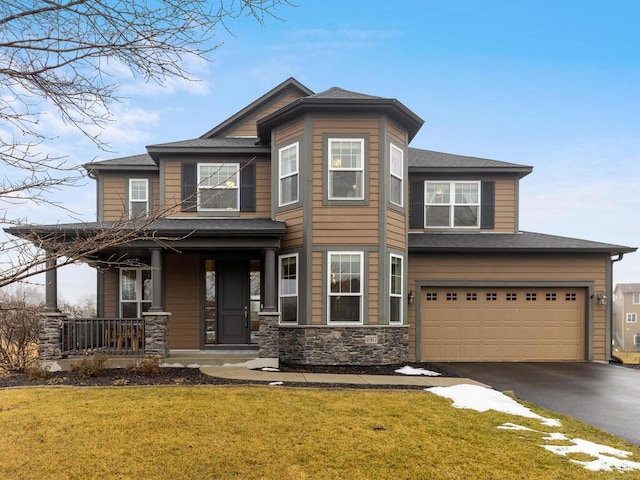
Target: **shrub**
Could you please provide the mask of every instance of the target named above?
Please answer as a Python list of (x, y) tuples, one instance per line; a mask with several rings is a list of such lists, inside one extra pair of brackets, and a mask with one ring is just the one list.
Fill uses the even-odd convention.
[(32, 380), (45, 380), (49, 379), (54, 376), (51, 371), (44, 367), (36, 364), (28, 369), (29, 379)]
[(135, 370), (140, 374), (147, 377), (155, 377), (159, 376), (162, 372), (162, 368), (160, 365), (164, 360), (164, 358), (160, 356), (150, 356), (142, 359), (137, 362)]
[(22, 372), (37, 362), (38, 326), (40, 317), (39, 307), (30, 305), (23, 299), (5, 299), (0, 302), (0, 370), (8, 372)]
[(88, 378), (97, 377), (103, 374), (106, 369), (106, 356), (99, 354), (94, 354), (94, 355), (84, 358), (76, 365), (72, 366), (72, 371), (80, 374), (84, 379)]

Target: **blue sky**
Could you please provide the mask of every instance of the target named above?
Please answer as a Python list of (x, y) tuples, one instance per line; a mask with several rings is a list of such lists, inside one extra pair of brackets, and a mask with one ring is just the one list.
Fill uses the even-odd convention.
[[(199, 82), (172, 81), (165, 87), (146, 85), (112, 66), (114, 74), (122, 77), (124, 101), (113, 108), (114, 119), (102, 135), (114, 152), (101, 152), (52, 118), (51, 129), (59, 137), (53, 148), (68, 154), (71, 162), (78, 163), (144, 152), (145, 145), (198, 137), (291, 75), (316, 92), (335, 86), (373, 95), (398, 98), (426, 121), (411, 145), (415, 147), (500, 160), (534, 166), (534, 172), (521, 181), (520, 229), (640, 247), (640, 173), (640, 27), (640, 3), (633, 1), (451, 1), (296, 0), (299, 7), (282, 7), (276, 12), (283, 20), (267, 19), (264, 28), (249, 19), (238, 19), (228, 24), (236, 36), (220, 32), (221, 47), (214, 53), (215, 63), (205, 64), (184, 60)], [(94, 289), (93, 275), (78, 267), (62, 270), (60, 296), (73, 300)], [(90, 180), (87, 185), (59, 195), (90, 221), (95, 213), (94, 185)], [(614, 266), (614, 282), (640, 282), (640, 254), (635, 253)], [(30, 212), (29, 221), (52, 223), (53, 210)]]

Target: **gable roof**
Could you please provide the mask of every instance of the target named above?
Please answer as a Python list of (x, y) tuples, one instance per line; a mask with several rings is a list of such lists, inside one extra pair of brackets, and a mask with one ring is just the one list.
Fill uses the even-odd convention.
[(619, 291), (624, 294), (631, 293), (640, 293), (640, 283), (620, 283), (622, 284), (617, 284), (615, 288), (615, 291)]
[(410, 252), (440, 253), (445, 252), (460, 253), (464, 252), (503, 253), (507, 251), (514, 253), (595, 253), (618, 254), (635, 252), (636, 248), (592, 241), (530, 232), (506, 233), (432, 233), (410, 232), (408, 246)]
[(430, 173), (445, 172), (449, 173), (453, 170), (464, 170), (465, 173), (474, 173), (490, 171), (492, 173), (517, 173), (520, 178), (532, 172), (533, 167), (525, 165), (518, 164), (482, 158), (451, 154), (415, 148), (408, 148), (408, 166), (411, 172), (419, 172)]
[(315, 93), (293, 77), (289, 78), (254, 101), (235, 114), (225, 120), (201, 136), (200, 138), (210, 138), (219, 135), (233, 125), (240, 122), (273, 98), (288, 89), (292, 89), (296, 90), (303, 96), (308, 96)]

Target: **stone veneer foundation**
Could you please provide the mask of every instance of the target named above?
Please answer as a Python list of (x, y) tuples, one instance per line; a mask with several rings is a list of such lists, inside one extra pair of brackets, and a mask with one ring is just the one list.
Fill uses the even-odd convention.
[(289, 326), (279, 325), (279, 359), (281, 363), (315, 365), (379, 365), (399, 363), (407, 360), (409, 339), (407, 326), (298, 326)]
[(172, 313), (164, 312), (145, 312), (143, 315), (145, 323), (145, 341), (144, 354), (148, 356), (152, 356), (169, 357), (168, 333), (169, 323), (169, 317)]

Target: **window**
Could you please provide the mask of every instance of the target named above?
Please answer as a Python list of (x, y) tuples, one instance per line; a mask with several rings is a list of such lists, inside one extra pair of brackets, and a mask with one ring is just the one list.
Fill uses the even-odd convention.
[(152, 287), (151, 270), (142, 268), (124, 268), (120, 270), (120, 316), (123, 318), (140, 318), (143, 312), (148, 311), (151, 306), (152, 296)]
[(427, 228), (474, 228), (479, 226), (480, 199), (480, 182), (425, 182), (425, 224)]
[(239, 164), (212, 163), (210, 164), (198, 164), (198, 210), (205, 211), (239, 211)]
[(497, 293), (493, 292), (487, 292), (486, 295), (486, 301), (497, 301)]
[(568, 301), (576, 301), (577, 299), (576, 293), (566, 293), (565, 296), (565, 300)]
[(329, 269), (328, 288), (328, 298), (329, 322), (362, 323), (362, 274), (363, 252), (328, 252)]
[(546, 301), (556, 301), (557, 297), (557, 294), (555, 293), (546, 293), (546, 297), (545, 295)]
[(633, 296), (633, 304), (640, 304), (640, 293), (634, 293)]
[(299, 154), (299, 142), (293, 144), (279, 149), (279, 181), (280, 185), (279, 194), (279, 206), (285, 206), (297, 202), (299, 198), (298, 184), (299, 162), (298, 158)]
[(635, 334), (634, 337), (634, 346), (636, 347), (640, 346), (640, 334)]
[(438, 294), (435, 292), (427, 292), (426, 295), (426, 300), (429, 301), (437, 301), (438, 299)]
[(466, 296), (466, 300), (469, 301), (477, 301), (477, 293), (473, 292), (467, 292)]
[(139, 217), (145, 214), (149, 211), (149, 190), (148, 179), (129, 179), (129, 203), (128, 207), (129, 217), (131, 219)]
[(364, 139), (328, 139), (329, 163), (329, 178), (328, 195), (330, 200), (360, 200), (364, 199), (364, 167), (363, 155), (364, 153)]
[(391, 203), (403, 207), (403, 175), (404, 169), (403, 150), (392, 144), (390, 146), (390, 189), (389, 198)]
[(517, 301), (517, 293), (507, 293), (506, 296), (506, 301)]
[(403, 323), (403, 300), (403, 257), (392, 254), (390, 256), (390, 310), (389, 323)]
[(457, 293), (453, 292), (447, 292), (446, 295), (446, 300), (449, 301), (457, 301)]
[(635, 313), (627, 313), (626, 316), (626, 322), (629, 323), (637, 323), (637, 314)]
[(298, 319), (298, 275), (297, 270), (298, 254), (284, 255), (280, 257), (279, 270), (279, 283), (280, 305), (280, 321), (283, 323), (296, 323)]
[(535, 293), (531, 293), (527, 292), (525, 296), (525, 300), (528, 301), (536, 301), (537, 299), (537, 294)]

